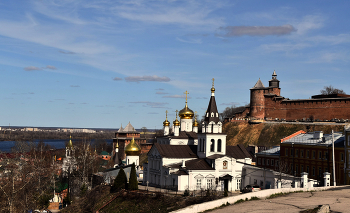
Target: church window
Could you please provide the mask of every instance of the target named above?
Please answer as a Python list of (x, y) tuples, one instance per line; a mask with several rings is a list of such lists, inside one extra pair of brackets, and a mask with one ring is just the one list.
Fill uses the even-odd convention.
[(219, 117), (218, 114), (219, 113), (216, 113), (216, 117)]
[(237, 189), (240, 189), (241, 187), (241, 179), (237, 179)]
[(213, 185), (213, 179), (211, 178), (209, 179), (207, 179), (207, 189), (211, 189)]
[(214, 152), (215, 148), (215, 140), (213, 139), (211, 139), (210, 151), (213, 152)]
[(218, 140), (218, 145), (217, 150), (218, 152), (222, 152), (221, 151), (222, 142), (221, 139)]
[(197, 190), (201, 189), (201, 183), (202, 179), (200, 178), (198, 178), (197, 181), (196, 186)]
[(211, 116), (212, 117), (214, 117), (214, 113), (212, 111)]

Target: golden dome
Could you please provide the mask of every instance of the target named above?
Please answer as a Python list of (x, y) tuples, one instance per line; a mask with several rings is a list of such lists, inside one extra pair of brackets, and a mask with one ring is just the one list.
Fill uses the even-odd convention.
[(72, 148), (73, 148), (73, 146), (71, 137), (70, 135), (70, 139), (67, 145), (67, 147)]
[(196, 127), (198, 127), (197, 116), (197, 112), (195, 112), (195, 118), (193, 126)]
[(186, 90), (185, 95), (186, 93), (186, 103), (185, 107), (181, 110), (180, 109), (179, 116), (182, 119), (192, 119), (194, 115), (194, 112), (190, 109), (188, 108), (187, 101), (187, 95), (189, 94)]
[(133, 137), (130, 143), (125, 147), (125, 151), (126, 155), (131, 156), (137, 156), (141, 153), (141, 149), (139, 145), (135, 142), (134, 137)]
[(177, 114), (178, 110), (176, 110), (176, 119), (173, 123), (174, 126), (180, 126), (180, 123), (177, 118)]
[(168, 111), (166, 109), (166, 119), (163, 123), (163, 126), (169, 126), (170, 124), (170, 123), (167, 119), (167, 115)]

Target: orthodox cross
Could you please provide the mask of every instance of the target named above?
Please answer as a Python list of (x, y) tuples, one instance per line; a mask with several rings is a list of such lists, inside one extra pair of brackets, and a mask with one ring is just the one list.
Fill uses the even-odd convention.
[(177, 116), (178, 110), (174, 111), (176, 112), (176, 118), (177, 120)]
[(166, 109), (166, 121), (167, 119), (167, 115), (168, 111)]
[(216, 79), (212, 78), (212, 87), (214, 87), (214, 80)]
[(195, 120), (197, 120), (197, 111), (195, 111)]
[(186, 92), (183, 93), (186, 94), (186, 108), (187, 106), (187, 96), (189, 93), (187, 91), (186, 89)]

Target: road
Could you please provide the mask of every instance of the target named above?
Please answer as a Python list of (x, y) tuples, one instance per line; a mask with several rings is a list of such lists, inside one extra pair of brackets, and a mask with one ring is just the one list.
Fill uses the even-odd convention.
[(268, 213), (272, 212), (277, 213), (290, 213), (299, 212), (303, 210), (309, 209), (313, 209), (319, 205), (329, 204), (331, 212), (350, 212), (350, 187), (346, 187), (348, 188), (335, 189), (324, 191), (314, 192), (292, 193), (282, 196), (271, 199), (264, 199), (251, 201), (247, 201), (242, 203), (237, 204), (210, 211), (212, 213), (224, 213), (228, 212), (243, 213)]

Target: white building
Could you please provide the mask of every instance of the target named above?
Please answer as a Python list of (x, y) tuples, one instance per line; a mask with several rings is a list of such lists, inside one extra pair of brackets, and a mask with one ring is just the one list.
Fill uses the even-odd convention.
[(67, 174), (73, 171), (77, 169), (77, 163), (75, 157), (75, 151), (72, 142), (71, 136), (70, 135), (70, 139), (68, 144), (66, 148), (66, 156), (63, 160), (62, 169), (64, 177), (65, 176), (69, 175)]
[(185, 107), (179, 113), (180, 121), (178, 121), (176, 113), (176, 119), (173, 123), (173, 133), (170, 135), (170, 123), (167, 119), (163, 122), (164, 126), (164, 137), (157, 138), (157, 143), (154, 144), (148, 154), (148, 163), (144, 163), (144, 175), (143, 184), (148, 184), (153, 186), (170, 188), (181, 191), (188, 189), (191, 190), (210, 189), (234, 191), (241, 189), (241, 177), (243, 165), (251, 164), (251, 156), (242, 145), (234, 146), (226, 146), (226, 134), (222, 134), (222, 124), (219, 119), (219, 115), (216, 104), (214, 82), (211, 91), (211, 96), (205, 118), (202, 124), (202, 132), (198, 134), (198, 123), (196, 117), (193, 123), (194, 112), (187, 106), (187, 90), (186, 93), (186, 102)]

